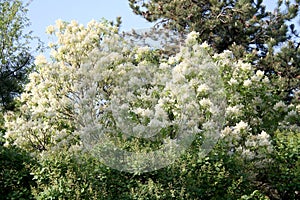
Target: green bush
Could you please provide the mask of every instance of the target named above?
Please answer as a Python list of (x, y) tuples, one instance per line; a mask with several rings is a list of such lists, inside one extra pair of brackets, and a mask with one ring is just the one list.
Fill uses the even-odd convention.
[(300, 132), (295, 132), (283, 131), (281, 132), (277, 131), (275, 136), (274, 143), (275, 147), (273, 155), (272, 153), (273, 162), (268, 171), (264, 172), (266, 174), (271, 186), (277, 194), (276, 194), (278, 199), (300, 199), (300, 158), (299, 160), (300, 154)]
[(49, 153), (40, 158), (39, 163), (31, 170), (38, 187), (33, 188), (33, 193), (36, 199), (117, 199), (132, 199), (128, 196), (130, 191), (132, 179), (130, 179), (130, 174), (120, 172), (109, 168), (100, 163), (100, 162), (88, 154), (80, 152), (71, 152), (62, 151), (58, 152)]
[(34, 163), (34, 159), (25, 152), (17, 148), (13, 147), (8, 148), (0, 145), (0, 199), (6, 200), (11, 199), (33, 199), (31, 192), (31, 186), (34, 186), (35, 184), (30, 173), (30, 165)]
[[(192, 150), (188, 152), (174, 163), (166, 168), (148, 173), (136, 174), (136, 175), (111, 169), (103, 165), (99, 161), (88, 154), (80, 152), (72, 153), (64, 151), (48, 153), (43, 155), (40, 159), (38, 164), (31, 170), (37, 185), (33, 190), (36, 199), (140, 199), (237, 199), (249, 197), (257, 190), (262, 195), (264, 194), (250, 180), (245, 163), (237, 156), (232, 156), (219, 149), (217, 149), (204, 159), (197, 156)], [(258, 196), (256, 191), (254, 197)]]

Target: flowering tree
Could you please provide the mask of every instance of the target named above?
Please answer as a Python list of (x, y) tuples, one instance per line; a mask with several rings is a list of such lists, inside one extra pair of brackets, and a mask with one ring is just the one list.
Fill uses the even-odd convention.
[[(8, 115), (6, 124), (8, 128), (6, 137), (14, 143), (31, 151), (39, 150), (43, 151), (62, 145), (69, 145), (82, 142), (88, 147), (103, 142), (106, 135), (111, 133), (110, 137), (120, 134), (127, 136), (150, 138), (157, 144), (163, 142), (171, 145), (178, 139), (187, 136), (193, 136), (199, 132), (202, 125), (204, 129), (211, 125), (216, 128), (215, 133), (210, 130), (206, 137), (214, 137), (208, 141), (217, 141), (216, 135), (222, 123), (222, 111), (225, 105), (215, 106), (225, 101), (219, 70), (213, 63), (206, 51), (205, 47), (197, 44), (196, 33), (191, 34), (186, 40), (186, 44), (178, 55), (167, 60), (159, 60), (160, 56), (153, 49), (136, 47), (127, 43), (116, 33), (117, 28), (104, 23), (91, 22), (85, 27), (74, 22), (68, 24), (57, 20), (56, 27), (50, 26), (47, 30), (51, 35), (57, 30), (58, 43), (50, 45), (52, 49), (52, 62), (47, 62), (44, 56), (36, 57), (37, 72), (30, 74), (30, 83), (25, 87), (26, 92), (19, 98), (22, 104), (20, 116), (15, 114)], [(189, 145), (193, 140), (188, 140)]]
[(77, 93), (75, 87), (76, 82), (80, 81), (80, 76), (77, 72), (84, 63), (93, 49), (101, 47), (99, 41), (107, 37), (106, 35), (111, 35), (117, 32), (117, 27), (110, 26), (107, 22), (98, 23), (95, 21), (90, 22), (86, 28), (74, 21), (69, 24), (62, 21), (58, 20), (55, 27), (50, 25), (47, 29), (48, 34), (55, 34), (58, 38), (57, 43), (51, 43), (48, 45), (52, 48), (51, 55), (51, 62), (48, 62), (45, 57), (41, 55), (36, 58), (35, 63), (37, 67), (36, 71), (29, 75), (30, 82), (25, 86), (25, 91), (20, 98), (21, 103), (20, 114), (8, 115), (9, 120), (6, 124), (9, 130), (7, 132), (7, 138), (14, 138), (16, 144), (30, 150), (45, 150), (61, 142), (65, 142), (67, 139), (76, 140), (76, 136), (72, 134), (78, 125), (77, 117), (75, 107)]
[[(57, 20), (56, 25), (47, 27), (48, 33), (57, 37), (57, 42), (49, 44), (51, 48), (51, 62), (41, 55), (36, 58), (37, 70), (29, 75), (30, 80), (20, 98), (21, 106), (19, 112), (6, 115), (7, 143), (18, 146), (35, 153), (57, 151), (84, 147), (100, 157), (100, 161), (116, 169), (132, 172), (146, 172), (165, 167), (162, 163), (171, 163), (175, 160), (167, 161), (172, 155), (177, 157), (190, 146), (186, 154), (186, 162), (194, 166), (198, 165), (203, 157), (218, 142), (229, 156), (241, 156), (246, 163), (260, 169), (265, 168), (273, 162), (270, 156), (275, 148), (272, 142), (276, 135), (276, 131), (286, 130), (299, 133), (300, 109), (297, 93), (294, 97), (293, 103), (287, 106), (278, 95), (275, 81), (280, 82), (280, 78), (270, 80), (262, 71), (253, 69), (252, 65), (242, 60), (237, 60), (229, 50), (209, 57), (214, 52), (206, 43), (198, 45), (196, 32), (190, 33), (177, 54), (166, 59), (161, 57), (157, 50), (128, 43), (118, 33), (118, 28), (104, 21), (100, 22), (92, 21), (86, 26), (81, 25), (74, 21), (68, 23)], [(252, 181), (259, 180), (258, 174), (253, 171), (248, 172)], [(140, 153), (133, 156), (122, 151)], [(187, 163), (180, 165), (180, 170), (184, 170)], [(193, 156), (200, 157), (192, 161), (188, 160)], [(120, 164), (121, 156), (127, 163)], [(222, 138), (218, 141), (220, 133)], [(164, 154), (168, 156), (158, 157)]]
[[(267, 2), (262, 0), (233, 0), (227, 1), (205, 0), (128, 0), (130, 6), (135, 14), (141, 16), (150, 22), (156, 22), (155, 30), (159, 27), (168, 30), (167, 33), (171, 30), (177, 34), (187, 33), (193, 31), (199, 32), (202, 41), (207, 41), (215, 51), (221, 53), (222, 51), (230, 49), (236, 57), (241, 57), (249, 59), (254, 64), (255, 68), (263, 71), (268, 75), (271, 80), (274, 74), (282, 76), (280, 85), (285, 85), (280, 92), (288, 104), (290, 100), (290, 96), (295, 90), (299, 90), (300, 67), (299, 66), (299, 35), (296, 22), (292, 22), (297, 18), (299, 11), (299, 0), (284, 0), (272, 1), (272, 10), (266, 7)], [(153, 34), (152, 32), (147, 34)]]

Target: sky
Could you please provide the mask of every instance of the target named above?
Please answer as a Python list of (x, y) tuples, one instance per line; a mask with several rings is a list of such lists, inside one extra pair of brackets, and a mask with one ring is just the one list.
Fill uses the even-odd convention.
[[(128, 31), (132, 29), (132, 28), (137, 29), (149, 28), (153, 25), (145, 20), (140, 16), (135, 15), (130, 8), (127, 0), (23, 0), (23, 2), (31, 1), (29, 8), (28, 16), (31, 22), (29, 29), (33, 31), (33, 35), (39, 37), (46, 44), (48, 43), (49, 39), (45, 31), (47, 26), (54, 24), (57, 19), (61, 19), (65, 21), (77, 20), (79, 23), (86, 24), (93, 19), (98, 20), (102, 18), (110, 20), (115, 20), (117, 16), (122, 16), (122, 22), (121, 31)], [(267, 8), (271, 8), (275, 6), (276, 0), (264, 0), (265, 4)]]
[(86, 24), (93, 19), (98, 20), (102, 18), (107, 19), (111, 21), (115, 21), (116, 17), (121, 16), (122, 20), (121, 31), (128, 31), (132, 29), (132, 28), (137, 29), (149, 28), (152, 24), (148, 22), (140, 16), (135, 15), (131, 10), (127, 0), (59, 0), (33, 0), (30, 4), (28, 8), (28, 16), (31, 22), (30, 30), (32, 30), (34, 35), (40, 37), (42, 41), (47, 43), (48, 37), (45, 31), (47, 26), (54, 25), (57, 19), (61, 19), (67, 21), (75, 20), (82, 24)]

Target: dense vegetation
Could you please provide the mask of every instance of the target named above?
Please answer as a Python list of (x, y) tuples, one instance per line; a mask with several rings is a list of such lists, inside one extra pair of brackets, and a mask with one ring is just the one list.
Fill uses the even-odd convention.
[[(285, 2), (286, 10), (279, 9), (283, 2), (278, 0), (278, 11), (272, 13), (265, 10), (261, 1), (200, 1), (195, 0), (179, 1), (129, 1), (135, 13), (142, 15), (149, 21), (162, 20), (165, 29), (184, 36), (184, 41), (170, 52), (167, 45), (157, 49), (134, 43), (119, 32), (119, 25), (106, 21), (91, 21), (85, 26), (75, 21), (65, 22), (60, 20), (47, 28), (47, 32), (58, 40), (49, 44), (51, 56), (38, 55), (33, 62), (23, 67), (21, 82), (16, 79), (0, 79), (8, 84), (16, 83), (23, 93), (8, 93), (1, 82), (1, 95), (10, 96), (8, 104), (2, 97), (0, 124), (2, 133), (0, 151), (0, 199), (285, 199), (298, 199), (300, 195), (300, 123), (299, 54), (295, 24), (288, 27), (287, 22), (298, 14), (298, 2)], [(20, 61), (11, 53), (2, 57), (1, 70), (13, 71)], [(10, 11), (9, 6), (17, 5), (15, 13), (26, 10), (20, 1), (2, 0), (0, 5), (3, 11)], [(25, 26), (17, 26), (17, 31), (11, 28), (12, 41), (27, 39), (21, 33)], [(1, 38), (6, 33), (9, 21), (3, 18), (1, 22)], [(27, 22), (26, 16), (10, 15), (22, 22)], [(13, 58), (10, 66), (5, 62), (9, 57)], [(23, 51), (22, 45), (13, 52)], [(9, 110), (7, 105), (15, 105)]]

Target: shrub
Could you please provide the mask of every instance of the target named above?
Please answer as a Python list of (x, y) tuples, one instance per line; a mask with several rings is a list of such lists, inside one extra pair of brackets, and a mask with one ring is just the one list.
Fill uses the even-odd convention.
[(6, 147), (0, 146), (0, 189), (1, 187), (0, 194), (0, 199), (33, 199), (33, 195), (31, 193), (31, 187), (35, 185), (35, 182), (31, 179), (33, 178), (30, 174), (30, 167), (35, 161), (29, 154), (22, 150), (16, 147)]

